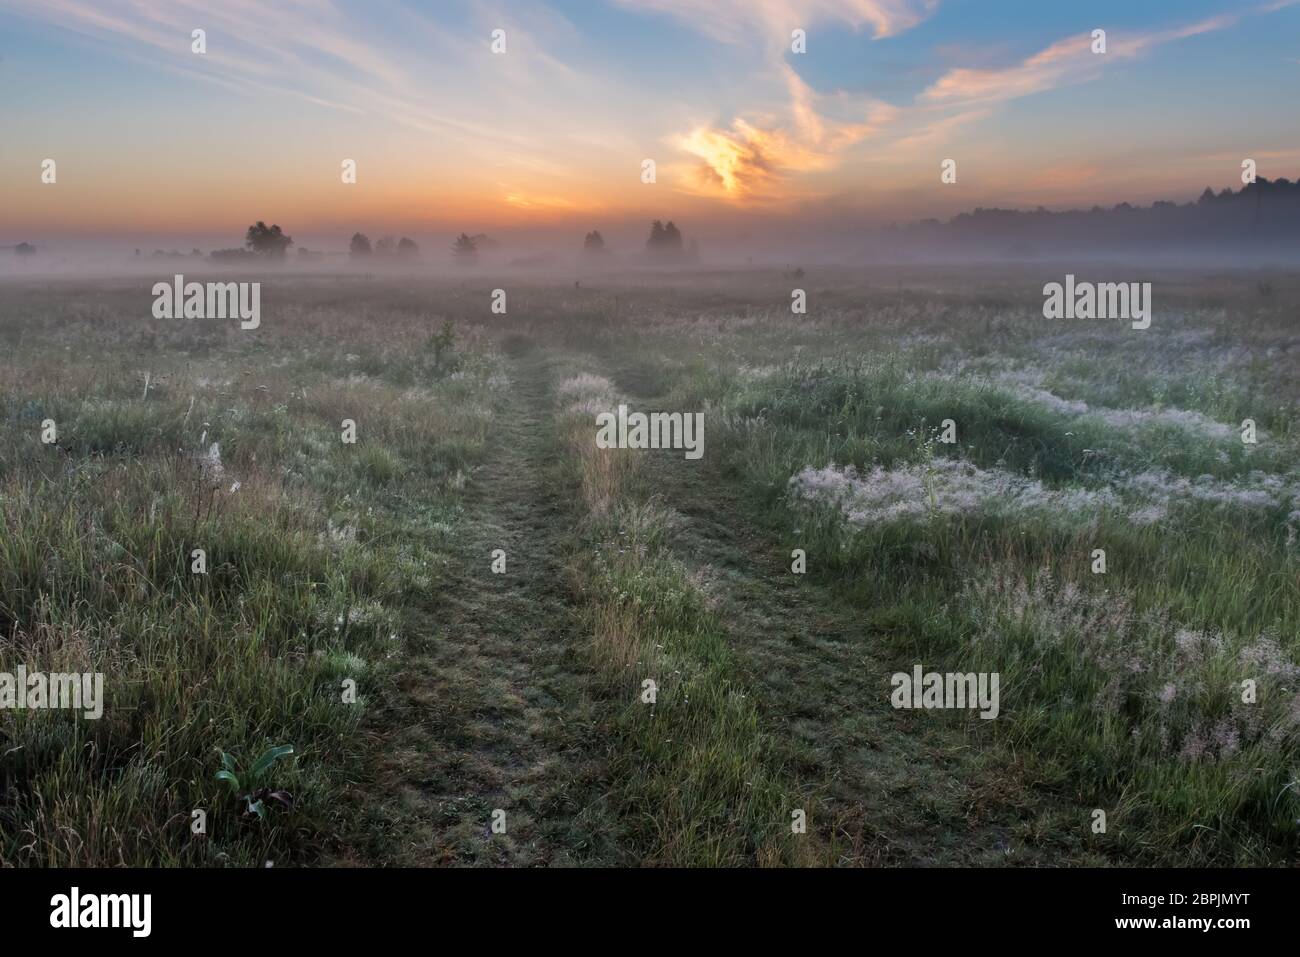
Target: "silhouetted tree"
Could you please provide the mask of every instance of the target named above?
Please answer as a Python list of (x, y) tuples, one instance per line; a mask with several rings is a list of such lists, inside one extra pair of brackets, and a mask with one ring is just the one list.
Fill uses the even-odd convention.
[(227, 249), (215, 250), (208, 254), (208, 258), (216, 262), (246, 261), (256, 258), (256, 254), (247, 249), (237, 247)]
[(584, 241), (584, 249), (589, 252), (603, 252), (605, 248), (605, 242), (599, 231), (594, 230), (586, 234)]
[(452, 247), (453, 252), (462, 257), (468, 258), (473, 256), (477, 253), (478, 245), (476, 239), (465, 233), (460, 233)]
[(263, 221), (259, 221), (249, 227), (246, 235), (245, 244), (255, 253), (272, 258), (283, 258), (289, 246), (293, 244), (292, 238), (284, 234), (278, 224), (268, 227)]
[(1184, 202), (1157, 200), (1147, 207), (1121, 201), (1108, 208), (1093, 206), (1090, 210), (1036, 211), (979, 208), (942, 223), (935, 220), (924, 221), (896, 230), (888, 242), (895, 247), (903, 244), (955, 250), (959, 248), (997, 249), (1011, 256), (1040, 255), (1046, 250), (1071, 250), (1103, 243), (1108, 249), (1195, 246), (1208, 250), (1230, 244), (1245, 252), (1245, 242), (1261, 244), (1250, 248), (1252, 256), (1258, 252), (1275, 255), (1284, 247), (1300, 251), (1300, 188), (1291, 182), (1261, 178), (1236, 190), (1205, 188), (1198, 198)]
[(361, 258), (371, 255), (372, 251), (371, 243), (367, 236), (358, 232), (354, 234), (350, 241), (349, 250), (349, 256), (352, 258)]
[(666, 225), (657, 219), (651, 223), (651, 234), (646, 244), (648, 250), (655, 253), (672, 254), (681, 254), (683, 247), (683, 238), (681, 232), (671, 220)]
[(419, 252), (419, 248), (417, 244), (409, 238), (403, 236), (397, 244), (397, 254), (403, 258), (414, 258), (418, 256)]

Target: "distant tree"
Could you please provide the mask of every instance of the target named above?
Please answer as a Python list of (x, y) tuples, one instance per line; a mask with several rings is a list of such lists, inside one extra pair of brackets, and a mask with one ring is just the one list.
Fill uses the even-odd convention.
[(371, 255), (372, 251), (371, 243), (367, 236), (358, 232), (354, 234), (350, 241), (349, 250), (349, 256), (353, 258), (361, 258)]
[(36, 253), (36, 247), (26, 242), (21, 242), (14, 247), (15, 254), (20, 255), (31, 255)]
[(683, 238), (681, 232), (671, 220), (665, 224), (658, 220), (654, 220), (651, 225), (651, 234), (646, 243), (647, 249), (654, 253), (669, 254), (680, 254), (683, 249)]
[(605, 242), (600, 232), (596, 230), (594, 230), (586, 234), (584, 241), (584, 249), (589, 252), (596, 253), (605, 251)]
[(465, 233), (460, 233), (452, 247), (453, 252), (459, 256), (467, 258), (474, 256), (478, 248), (478, 243), (476, 239)]
[(245, 243), (253, 252), (271, 258), (283, 258), (288, 248), (293, 242), (292, 238), (284, 234), (279, 225), (273, 225), (269, 227), (261, 220), (248, 228)]
[(419, 247), (414, 241), (406, 237), (402, 237), (397, 245), (397, 253), (399, 257), (406, 258), (414, 258), (419, 256)]
[(386, 256), (395, 254), (397, 242), (395, 238), (391, 236), (384, 236), (375, 245), (374, 252), (379, 255)]
[(246, 249), (237, 247), (219, 250), (215, 250), (209, 253), (209, 258), (214, 261), (219, 262), (242, 261), (256, 258), (256, 254)]

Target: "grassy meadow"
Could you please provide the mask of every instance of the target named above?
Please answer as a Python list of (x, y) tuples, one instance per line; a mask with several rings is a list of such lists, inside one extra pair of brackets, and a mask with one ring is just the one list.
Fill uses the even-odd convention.
[[(236, 321), (151, 318), (147, 281), (4, 282), (0, 297), (0, 671), (102, 672), (104, 714), (0, 709), (0, 866), (505, 865), (509, 866), (1294, 865), (1300, 857), (1300, 276), (1170, 273), (1153, 278), (1153, 323), (1044, 319), (1041, 288), (1065, 269), (709, 272), (539, 281), (476, 268), (455, 279), (263, 275), (261, 328), (242, 331)], [(597, 448), (595, 416), (622, 404), (639, 411), (703, 412), (705, 454)], [(920, 664), (928, 671), (999, 673), (1000, 714), (893, 708), (890, 677)], [(260, 755), (284, 744), (294, 751), (252, 773)], [(807, 290), (807, 314), (791, 314), (793, 287)], [(507, 313), (492, 313), (492, 289), (508, 291)]]

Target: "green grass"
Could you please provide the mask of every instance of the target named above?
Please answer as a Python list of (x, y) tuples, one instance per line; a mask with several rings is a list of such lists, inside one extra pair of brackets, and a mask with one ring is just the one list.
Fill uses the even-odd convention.
[[(863, 624), (901, 671), (918, 662), (944, 670), (1000, 672), (1005, 703), (996, 730), (975, 726), (981, 749), (1013, 752), (1048, 803), (1063, 793), (1107, 810), (1111, 828), (1104, 852), (1118, 861), (1172, 864), (1273, 864), (1292, 859), (1300, 841), (1296, 746), (1300, 741), (1300, 591), (1297, 587), (1298, 462), (1294, 388), (1266, 391), (1259, 380), (1276, 374), (1270, 363), (1248, 358), (1206, 379), (1155, 371), (1169, 364), (1146, 353), (1168, 348), (1157, 336), (1095, 349), (1123, 334), (1092, 329), (1087, 346), (1060, 347), (1060, 328), (1017, 322), (1022, 337), (1000, 355), (961, 321), (956, 307), (942, 346), (879, 351), (880, 330), (816, 324), (813, 330), (764, 326), (744, 344), (746, 365), (774, 367), (758, 378), (735, 374), (736, 360), (703, 365), (685, 360), (659, 382), (657, 406), (718, 409), (725, 428), (709, 437), (771, 529), (809, 553), (811, 574), (861, 610)], [(1048, 489), (1112, 489), (1128, 475), (1153, 472), (1194, 481), (1210, 475), (1226, 485), (1263, 473), (1292, 490), (1267, 508), (1176, 498), (1160, 523), (1138, 526), (1123, 508), (1099, 508), (1089, 515), (1048, 515), (993, 503), (946, 515), (851, 524), (834, 506), (812, 507), (791, 500), (788, 480), (806, 466), (900, 467), (924, 461), (925, 448), (978, 466), (1041, 480)], [(1111, 424), (1095, 413), (1097, 408), (1190, 409), (1234, 428), (1226, 437), (1166, 422)], [(981, 373), (1032, 365), (1044, 369), (1043, 387), (1094, 407), (1088, 415), (1062, 412)], [(646, 330), (634, 348), (655, 369), (673, 355), (697, 357), (698, 345), (683, 326)], [(1207, 349), (1239, 340), (1207, 314), (1192, 340)], [(1247, 416), (1270, 432), (1258, 447), (1243, 446), (1234, 427)], [(930, 443), (944, 418), (957, 422), (959, 442), (951, 447)], [(1251, 326), (1246, 336), (1273, 342), (1288, 335), (1281, 326)], [(1097, 546), (1107, 549), (1108, 574), (1092, 575), (1089, 556)], [(1179, 650), (1178, 636), (1209, 635), (1194, 654)], [(1255, 680), (1257, 701), (1241, 702), (1241, 681)], [(787, 342), (762, 354), (754, 342), (765, 337)], [(969, 356), (962, 371), (935, 374)], [(798, 338), (800, 357), (791, 362), (789, 340)], [(1033, 600), (1014, 600), (1017, 589), (1027, 589)], [(1270, 315), (1233, 323), (1277, 322)]]
[[(0, 712), (0, 864), (258, 866), (272, 862), (705, 865), (1093, 863), (1273, 865), (1300, 851), (1300, 466), (1294, 324), (1278, 303), (1300, 297), (1300, 281), (1281, 275), (1269, 301), (1247, 279), (1166, 275), (1152, 329), (1042, 320), (1037, 285), (1022, 275), (808, 276), (810, 315), (790, 316), (788, 280), (758, 271), (595, 289), (511, 283), (509, 317), (487, 311), (491, 285), (283, 280), (279, 311), (254, 334), (219, 324), (152, 320), (130, 284), (12, 285), (0, 312), (0, 502), (0, 670), (103, 671), (107, 703), (101, 721), (59, 712)], [(583, 371), (611, 381), (606, 403), (705, 413), (706, 462), (595, 450), (593, 425), (556, 386)], [(929, 468), (919, 510), (855, 520), (835, 502), (796, 500), (790, 479), (831, 465), (897, 476)], [(889, 708), (889, 675), (918, 663), (942, 671), (998, 671), (1003, 692), (999, 719)], [(1033, 507), (982, 496), (938, 512), (940, 458), (1036, 485), (1044, 496), (1113, 495), (1092, 507)], [(295, 804), (252, 820), (215, 776), (223, 750), (246, 766), (271, 745), (296, 746), (270, 773)], [(511, 574), (492, 575), (487, 553), (507, 548)], [(494, 807), (511, 814), (508, 836), (486, 829)], [(808, 552), (808, 575), (789, 573), (791, 548)], [(1246, 417), (1263, 431), (1253, 447), (1237, 436)], [(809, 834), (790, 833), (794, 809), (809, 811)], [(1107, 811), (1108, 833), (1091, 834), (1091, 809)], [(956, 444), (935, 441), (944, 419), (957, 423)], [(43, 420), (56, 421), (58, 444), (40, 442)], [(207, 834), (191, 833), (193, 810), (207, 811)], [(193, 549), (205, 550), (206, 574), (191, 572)], [(1106, 549), (1106, 574), (1091, 571), (1095, 548)]]
[[(354, 810), (339, 799), (368, 759), (372, 742), (360, 731), (373, 696), (388, 693), (387, 662), (418, 599), (436, 584), (440, 540), (431, 530), (454, 523), (459, 470), (470, 468), (484, 446), (494, 359), (484, 350), (462, 360), (473, 371), (451, 383), (448, 369), (400, 367), (398, 380), (321, 375), (352, 346), (348, 341), (317, 343), (305, 328), (283, 329), (253, 356), (231, 346), (198, 367), (191, 357), (207, 338), (137, 351), (123, 349), (116, 327), (75, 328), (76, 318), (56, 315), (55, 334), (78, 344), (65, 358), (35, 345), (9, 358), (0, 424), (0, 662), (41, 670), (104, 673), (105, 717), (97, 722), (66, 712), (8, 712), (0, 718), (0, 861), (31, 865), (249, 865), (312, 861), (345, 830)], [(221, 749), (250, 764), (270, 744), (293, 743), (296, 755), (275, 765), (272, 784), (293, 794), (294, 807), (254, 821), (215, 778)], [(58, 445), (39, 442), (40, 422), (50, 417), (58, 424)], [(358, 443), (341, 443), (340, 421), (358, 420)], [(191, 833), (192, 811), (206, 812), (206, 834)], [(192, 572), (194, 549), (205, 551), (206, 574)], [(356, 703), (343, 701), (344, 680), (357, 683)], [(207, 458), (216, 443), (220, 469)]]

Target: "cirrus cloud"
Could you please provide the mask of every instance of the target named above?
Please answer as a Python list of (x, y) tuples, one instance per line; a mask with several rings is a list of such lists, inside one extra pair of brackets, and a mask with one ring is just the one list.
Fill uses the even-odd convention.
[(816, 23), (833, 22), (847, 23), (856, 30), (868, 25), (877, 39), (894, 36), (926, 20), (938, 6), (938, 0), (710, 0), (706, 4), (695, 0), (618, 0), (624, 6), (669, 14), (707, 35), (727, 43), (741, 42), (755, 31), (765, 34), (774, 42), (789, 43), (791, 29), (809, 27)]
[(1098, 76), (1108, 62), (1133, 58), (1166, 43), (1231, 27), (1241, 20), (1240, 15), (1228, 14), (1210, 18), (1188, 25), (1167, 30), (1126, 35), (1117, 33), (1108, 38), (1107, 53), (1092, 53), (1092, 38), (1090, 34), (1079, 34), (1061, 39), (1017, 64), (1002, 68), (977, 69), (963, 68), (951, 70), (940, 77), (921, 94), (921, 102), (932, 104), (943, 104), (1002, 101), (1023, 97), (1071, 83), (1085, 82)]
[[(700, 125), (674, 140), (674, 145), (698, 161), (686, 170), (686, 190), (733, 200), (772, 202), (790, 198), (796, 193), (789, 181), (790, 175), (832, 169), (840, 163), (843, 152), (891, 123), (899, 113), (891, 104), (871, 98), (844, 94), (817, 95), (788, 65), (782, 65), (790, 101), (786, 123), (735, 118), (729, 127)], [(823, 105), (850, 119), (838, 119), (821, 109)]]

